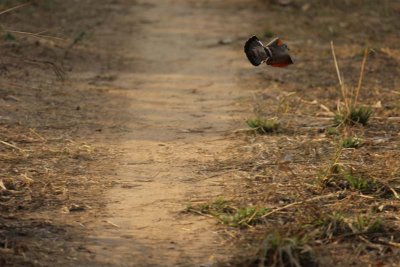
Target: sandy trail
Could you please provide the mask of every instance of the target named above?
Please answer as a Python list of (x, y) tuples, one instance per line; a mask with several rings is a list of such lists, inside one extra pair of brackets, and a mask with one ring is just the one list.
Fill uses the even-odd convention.
[[(233, 1), (218, 3), (219, 1), (154, 0), (140, 1), (126, 9), (120, 24), (135, 26), (134, 32), (121, 41), (118, 50), (134, 66), (131, 72), (118, 73), (118, 80), (113, 84), (119, 88), (129, 88), (124, 93), (130, 100), (128, 132), (122, 140), (114, 143), (125, 152), (124, 158), (116, 168), (117, 185), (107, 194), (110, 201), (107, 210), (109, 226), (98, 228), (93, 238), (97, 264), (121, 266), (192, 266), (209, 265), (226, 255), (229, 248), (215, 231), (215, 221), (195, 216), (184, 216), (179, 213), (192, 201), (206, 200), (222, 194), (222, 182), (219, 177), (209, 178), (199, 171), (204, 163), (212, 161), (215, 155), (223, 151), (231, 141), (223, 137), (234, 128), (233, 121), (239, 110), (234, 104), (234, 100), (246, 93), (238, 85), (236, 77), (241, 67), (248, 67), (238, 44), (220, 45), (217, 41), (228, 37), (236, 38), (247, 26), (242, 21), (245, 15), (251, 23), (251, 12), (242, 9)], [(243, 8), (246, 1), (240, 1)]]

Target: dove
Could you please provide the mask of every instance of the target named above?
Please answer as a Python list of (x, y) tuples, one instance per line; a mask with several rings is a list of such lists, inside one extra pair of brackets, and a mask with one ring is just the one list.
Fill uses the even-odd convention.
[(252, 65), (257, 66), (265, 62), (268, 65), (275, 67), (285, 67), (293, 63), (293, 62), (288, 52), (289, 52), (287, 45), (282, 42), (278, 37), (274, 39), (269, 43), (265, 47), (262, 43), (256, 36), (252, 36), (245, 44), (244, 51), (248, 59)]

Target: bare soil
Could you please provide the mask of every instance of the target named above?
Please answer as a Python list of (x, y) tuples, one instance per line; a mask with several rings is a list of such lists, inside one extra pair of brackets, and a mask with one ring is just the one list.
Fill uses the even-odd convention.
[[(0, 68), (0, 265), (5, 266), (271, 266), (349, 266), (396, 266), (399, 260), (399, 203), (397, 198), (359, 192), (330, 183), (320, 184), (319, 176), (330, 167), (341, 135), (362, 137), (366, 144), (359, 150), (345, 150), (338, 161), (347, 169), (369, 174), (392, 190), (399, 192), (399, 48), (400, 6), (394, 2), (330, 1), (325, 5), (317, 1), (266, 1), (248, 0), (214, 1), (183, 0), (141, 1), (110, 0), (60, 1), (39, 2), (2, 15), (0, 20), (4, 33), (0, 46), (1, 57)], [(368, 60), (359, 102), (374, 107), (374, 114), (368, 125), (338, 129), (339, 137), (329, 133), (338, 97), (338, 89), (329, 43), (333, 39), (346, 85), (357, 83), (363, 48), (367, 46), (374, 50)], [(296, 64), (286, 69), (252, 68), (243, 55), (242, 45), (253, 33), (266, 40), (279, 35), (291, 49)], [(211, 202), (219, 197), (226, 199), (232, 207), (265, 207), (275, 212), (254, 226), (236, 227), (218, 224), (213, 215), (184, 213), (187, 207)], [(354, 233), (335, 236), (322, 236), (315, 220), (333, 212), (343, 213), (350, 221), (356, 213), (372, 222), (379, 218), (384, 230), (374, 234)], [(302, 257), (298, 265), (260, 254), (270, 233), (278, 233), (284, 239), (305, 239), (293, 251)], [(257, 135), (247, 129), (245, 120), (254, 117), (279, 117), (281, 129), (272, 135)], [(19, 2), (7, 1), (0, 3), (1, 11)], [(296, 202), (300, 204), (280, 211), (280, 207)], [(310, 203), (306, 201), (320, 196), (321, 200)]]

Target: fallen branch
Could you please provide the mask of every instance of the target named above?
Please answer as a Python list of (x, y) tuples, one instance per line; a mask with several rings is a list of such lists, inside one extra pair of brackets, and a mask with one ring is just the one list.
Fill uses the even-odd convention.
[(7, 146), (11, 147), (20, 151), (24, 151), (24, 150), (16, 146), (4, 141), (0, 140), (0, 144), (1, 143)]
[(298, 205), (305, 203), (313, 202), (314, 201), (329, 198), (333, 197), (337, 197), (338, 193), (332, 193), (327, 195), (314, 197), (312, 198), (301, 201), (294, 202), (289, 204), (275, 209), (261, 216), (261, 218), (265, 218), (272, 214), (292, 207)]
[(12, 11), (26, 6), (32, 4), (29, 2), (27, 3), (25, 3), (11, 8), (4, 10), (0, 12), (0, 15), (3, 15), (4, 14)]

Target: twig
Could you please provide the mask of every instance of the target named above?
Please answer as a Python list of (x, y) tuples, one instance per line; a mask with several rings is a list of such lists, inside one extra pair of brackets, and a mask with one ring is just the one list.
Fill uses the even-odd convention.
[(20, 151), (24, 151), (24, 150), (16, 146), (4, 141), (0, 140), (0, 144), (1, 143), (7, 146), (11, 147)]
[(331, 41), (331, 47), (334, 63), (337, 74), (340, 87), (342, 96), (346, 107), (347, 111), (349, 111), (349, 107), (347, 101), (347, 93), (346, 93), (344, 84), (342, 79), (341, 76), (338, 64), (336, 57), (335, 51), (334, 48), (333, 41)]
[(362, 83), (362, 81), (364, 76), (364, 72), (367, 56), (368, 58), (368, 48), (366, 48), (364, 52), (364, 55), (361, 67), (359, 79), (357, 89), (356, 94), (354, 98), (354, 107), (357, 103), (357, 102), (360, 90)]
[(25, 61), (23, 62), (34, 64), (46, 64), (50, 65), (53, 70), (53, 71), (57, 77), (61, 80), (64, 80), (65, 78), (65, 73), (63, 69), (59, 67), (54, 63), (50, 61), (37, 60), (33, 59), (21, 59)]
[(392, 191), (393, 194), (396, 199), (400, 199), (400, 198), (398, 194), (392, 187), (388, 186), (389, 190)]
[(0, 15), (3, 15), (4, 14), (20, 8), (31, 4), (31, 2), (27, 2), (29, 3), (25, 3), (11, 8), (4, 10), (0, 12)]
[(29, 129), (31, 133), (32, 133), (41, 139), (42, 141), (46, 141), (46, 139), (42, 136), (37, 133), (34, 129)]
[(380, 251), (382, 251), (383, 248), (381, 247), (383, 246), (373, 243), (361, 235), (357, 236), (357, 237), (364, 242), (370, 247), (376, 249)]
[(201, 215), (207, 217), (214, 218), (215, 216), (208, 214), (202, 212), (192, 208), (189, 208), (187, 211), (195, 213), (199, 215)]
[(392, 246), (398, 248), (400, 248), (400, 243), (398, 243), (390, 241), (386, 241), (379, 239), (378, 238), (379, 242), (380, 242), (384, 244)]
[(120, 226), (108, 220), (103, 221), (117, 228), (120, 228)]
[(255, 209), (254, 213), (249, 217), (251, 218), (245, 218), (238, 222), (239, 225), (243, 223), (244, 222), (246, 222), (247, 225), (252, 221), (257, 214), (258, 213), (258, 209)]
[(41, 60), (26, 58), (18, 56), (7, 55), (7, 57), (17, 59), (29, 64), (37, 64), (35, 65), (45, 64), (50, 66), (55, 74), (60, 80), (64, 80), (66, 75), (66, 74), (62, 68), (58, 66), (54, 63), (50, 61), (45, 60)]
[(37, 33), (33, 33), (21, 31), (11, 30), (7, 29), (3, 29), (4, 32), (8, 32), (16, 34), (26, 35), (30, 36), (41, 39), (40, 38), (44, 39), (46, 38), (58, 40), (63, 41), (65, 41), (65, 39), (58, 37), (48, 35), (44, 35), (40, 34), (43, 32)]
[(261, 218), (265, 218), (275, 213), (289, 208), (300, 204), (311, 202), (322, 199), (329, 198), (337, 196), (337, 193), (331, 193), (331, 194), (320, 196), (315, 197), (301, 201), (294, 202), (284, 206), (277, 208), (276, 209), (261, 216)]

